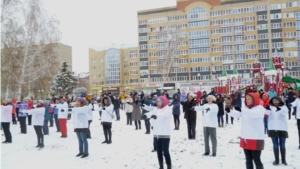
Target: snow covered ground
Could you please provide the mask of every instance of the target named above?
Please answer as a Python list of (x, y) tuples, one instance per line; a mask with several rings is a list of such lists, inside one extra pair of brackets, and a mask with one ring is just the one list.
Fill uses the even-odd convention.
[[(73, 127), (72, 120), (68, 121), (68, 138), (60, 138), (61, 134), (56, 132), (56, 127), (50, 127), (50, 136), (45, 136), (44, 140), (45, 148), (39, 151), (35, 146), (37, 145), (36, 139), (36, 135), (32, 126), (27, 126), (27, 135), (21, 134), (19, 124), (10, 126), (13, 139), (13, 144), (1, 144), (1, 169), (18, 169), (22, 168), (39, 169), (98, 169), (119, 169), (123, 168), (134, 169), (147, 169), (158, 168), (157, 155), (151, 152), (153, 148), (153, 136), (144, 134), (145, 132), (144, 122), (142, 120), (142, 130), (135, 130), (134, 123), (131, 127), (126, 125), (126, 117), (125, 113), (121, 111), (121, 121), (113, 122), (113, 126), (112, 145), (101, 144), (104, 139), (102, 127), (99, 120), (99, 113), (94, 112), (94, 117), (91, 126), (92, 139), (88, 139), (89, 147), (89, 157), (84, 159), (79, 158), (74, 156), (78, 153), (78, 143), (76, 135), (73, 131)], [(241, 124), (241, 120), (235, 120), (233, 125), (217, 129), (217, 157), (203, 157), (204, 150), (203, 131), (201, 121), (202, 113), (198, 112), (197, 128), (196, 126), (197, 133), (196, 140), (187, 140), (186, 122), (181, 114), (181, 119), (180, 130), (172, 132), (170, 147), (170, 151), (173, 167), (175, 169), (197, 169), (201, 168), (210, 169), (241, 169), (245, 168), (245, 161), (243, 152), (239, 145), (239, 139)], [(266, 139), (265, 149), (262, 154), (262, 160), (266, 169), (300, 169), (300, 150), (298, 150), (298, 139), (296, 122), (294, 119), (288, 121), (289, 127), (289, 137), (286, 142), (287, 152), (287, 160), (288, 166), (272, 166), (274, 160), (271, 140), (266, 135)], [(4, 142), (4, 135), (0, 138)], [(172, 128), (174, 126), (173, 121), (171, 121)]]

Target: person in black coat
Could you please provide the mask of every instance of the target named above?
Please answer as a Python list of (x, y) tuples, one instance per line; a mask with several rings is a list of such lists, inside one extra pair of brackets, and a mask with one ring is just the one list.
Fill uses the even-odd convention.
[[(289, 121), (291, 118), (291, 114), (292, 108), (290, 107), (290, 103), (294, 102), (296, 100), (297, 96), (295, 92), (294, 93), (293, 88), (289, 87), (288, 88), (288, 93), (286, 95), (286, 100), (287, 98), (286, 103), (288, 104), (286, 104), (289, 111), (288, 110)], [(294, 108), (293, 111), (296, 111), (296, 108)]]
[(120, 97), (113, 96), (114, 98), (114, 103), (113, 101), (114, 108), (115, 114), (116, 112), (116, 117), (117, 117), (116, 121), (119, 121), (120, 119), (120, 112), (119, 114), (120, 104), (121, 104), (119, 98)]
[(224, 113), (224, 101), (221, 94), (218, 94), (216, 99), (216, 103), (218, 106), (218, 125), (219, 127), (223, 127), (224, 123), (224, 117), (223, 119)]
[(185, 118), (187, 122), (188, 136), (189, 139), (194, 140), (196, 139), (196, 126), (197, 112), (195, 110), (191, 110), (193, 107), (197, 105), (197, 101), (195, 99), (196, 95), (192, 93), (189, 93), (187, 101), (186, 100), (183, 104), (184, 114), (184, 118)]
[(203, 105), (207, 103), (207, 98), (206, 100), (207, 96), (208, 96), (206, 91), (203, 91), (203, 94), (200, 99), (203, 100), (201, 102), (202, 104), (200, 105)]

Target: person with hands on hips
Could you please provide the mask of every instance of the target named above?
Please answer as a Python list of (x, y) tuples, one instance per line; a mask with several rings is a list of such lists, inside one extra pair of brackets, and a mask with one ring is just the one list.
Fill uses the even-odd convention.
[(203, 105), (197, 106), (190, 108), (190, 110), (199, 111), (203, 111), (202, 123), (204, 128), (204, 133), (205, 151), (204, 156), (208, 156), (210, 152), (209, 143), (209, 137), (211, 138), (212, 144), (212, 152), (213, 150), (212, 156), (214, 157), (216, 156), (217, 148), (216, 127), (217, 129), (217, 116), (219, 109), (217, 105), (217, 104), (212, 103), (217, 100), (216, 99), (215, 96), (211, 95), (208, 95), (206, 99), (207, 101), (207, 103)]
[(143, 105), (143, 109), (147, 110), (150, 112), (143, 114), (144, 118), (151, 118), (153, 119), (152, 123), (153, 127), (153, 134), (154, 136), (157, 140), (156, 145), (157, 143), (157, 155), (160, 168), (160, 169), (164, 169), (163, 162), (163, 154), (167, 165), (167, 169), (171, 169), (172, 168), (171, 159), (169, 151), (170, 137), (171, 133), (171, 129), (170, 122), (172, 115), (172, 107), (168, 106), (168, 99), (164, 96), (159, 96), (156, 101), (156, 106), (158, 107), (154, 107)]
[(287, 165), (286, 158), (286, 150), (285, 146), (286, 138), (288, 138), (287, 126), (287, 122), (286, 117), (288, 114), (288, 110), (281, 98), (277, 96), (274, 96), (270, 101), (270, 106), (266, 106), (266, 113), (268, 116), (268, 136), (271, 137), (273, 145), (273, 149), (275, 160), (272, 165), (279, 165), (279, 147), (281, 154), (282, 164)]
[(241, 132), (240, 147), (244, 149), (244, 153), (246, 158), (246, 169), (254, 169), (253, 160), (257, 169), (264, 169), (263, 165), (261, 161), (261, 153), (264, 148), (264, 124), (263, 119), (266, 111), (264, 107), (260, 105), (260, 101), (259, 97), (257, 93), (248, 93), (245, 97), (245, 105), (242, 109), (239, 107), (234, 107), (234, 111), (228, 108), (225, 109), (229, 116), (236, 118), (242, 118), (242, 127)]

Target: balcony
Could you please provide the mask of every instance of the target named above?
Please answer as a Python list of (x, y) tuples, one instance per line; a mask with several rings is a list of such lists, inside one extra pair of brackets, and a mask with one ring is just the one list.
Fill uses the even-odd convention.
[(236, 31), (238, 32), (234, 32), (234, 35), (244, 35), (244, 31)]
[(235, 60), (235, 63), (246, 63), (246, 60)]
[(225, 55), (228, 54), (232, 54), (232, 51), (223, 51), (224, 56)]
[(233, 43), (230, 41), (226, 41), (228, 42), (222, 42), (222, 45), (231, 45)]
[(232, 32), (225, 32), (227, 33), (222, 33), (221, 36), (232, 36)]
[(235, 54), (244, 53), (245, 53), (245, 50), (235, 50)]
[(245, 41), (235, 41), (234, 44), (245, 44)]
[(236, 22), (235, 21), (234, 26), (237, 26), (244, 25), (244, 22)]
[(233, 60), (224, 60), (223, 59), (222, 64), (233, 64)]
[(225, 23), (220, 25), (222, 26), (220, 27), (230, 27), (231, 25), (231, 23)]

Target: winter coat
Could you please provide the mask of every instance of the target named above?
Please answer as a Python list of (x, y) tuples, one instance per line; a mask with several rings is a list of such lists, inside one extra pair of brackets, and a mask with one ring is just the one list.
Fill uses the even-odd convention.
[[(172, 106), (173, 104), (173, 112), (172, 110), (173, 115), (180, 115), (180, 98), (178, 94), (176, 92), (173, 96), (173, 100), (171, 104)], [(175, 97), (175, 96), (177, 96), (176, 100)]]
[(141, 93), (140, 95), (140, 99), (144, 99), (144, 93)]
[(300, 98), (297, 98), (294, 102), (290, 103), (292, 106), (293, 107), (297, 107), (296, 110), (296, 119), (300, 120)]
[(51, 107), (51, 105), (50, 104), (46, 104), (45, 107), (44, 121), (45, 120), (50, 120), (50, 115), (49, 111)]
[(247, 106), (245, 103), (245, 107), (241, 108), (241, 112), (235, 110), (231, 110), (228, 114), (232, 117), (237, 118), (241, 118), (242, 120), (242, 127), (241, 132), (240, 147), (244, 149), (251, 150), (263, 150), (264, 148), (264, 124), (263, 120), (265, 112), (265, 108), (263, 106), (259, 105), (259, 96), (255, 93), (247, 93), (253, 98), (254, 102), (255, 103), (251, 106)]
[(161, 91), (157, 91), (156, 94), (157, 96), (161, 96), (161, 94), (162, 96)]
[(73, 119), (72, 117), (73, 121), (74, 131), (77, 132), (87, 132), (88, 130), (88, 124), (89, 118), (92, 106), (93, 105), (89, 105), (91, 104), (81, 107), (75, 107), (71, 109), (72, 111), (68, 113), (72, 113)]
[(133, 108), (132, 115), (132, 121), (140, 121), (141, 119), (141, 110), (140, 106), (141, 108), (141, 103), (137, 102), (139, 101), (134, 101), (136, 102), (132, 103)]
[[(143, 105), (150, 106), (151, 104), (151, 102), (150, 98), (145, 98), (142, 100), (140, 100), (141, 105)], [(143, 114), (148, 113), (148, 111), (144, 109), (142, 109), (142, 115), (145, 115)], [(143, 118), (142, 116), (142, 120), (145, 120), (144, 116)], [(149, 120), (149, 119), (150, 118), (146, 119)]]
[(242, 94), (243, 93), (239, 92), (237, 94), (237, 100), (235, 101), (237, 101), (236, 105), (241, 108), (242, 106)]
[(197, 105), (197, 103), (195, 99), (194, 99), (190, 101), (186, 101), (183, 105), (185, 112), (184, 110), (185, 114), (184, 112), (184, 118), (187, 119), (192, 120), (196, 120), (197, 118), (197, 112), (194, 110), (188, 110), (191, 108)]
[(32, 125), (35, 126), (43, 126), (44, 124), (45, 108), (46, 107), (40, 107), (38, 108), (33, 109), (29, 110), (26, 110), (26, 112), (30, 115), (32, 115)]
[(58, 119), (67, 119), (68, 117), (68, 111), (66, 111), (62, 112), (61, 109), (67, 109), (68, 108), (68, 104), (65, 102), (62, 104), (55, 104), (50, 106), (54, 106), (53, 107), (58, 109)]
[[(217, 126), (217, 115), (219, 110), (217, 104), (211, 103), (212, 104), (206, 103), (208, 104), (205, 104), (201, 106), (197, 106), (195, 107), (195, 111), (203, 111), (202, 116), (203, 114), (202, 121), (203, 127), (209, 127), (216, 128)], [(209, 110), (206, 109), (210, 108), (209, 109)]]
[(222, 97), (221, 99), (221, 95), (219, 100), (216, 100), (216, 103), (218, 107), (218, 114), (216, 115), (220, 116), (223, 116), (224, 114), (224, 101)]
[(32, 100), (30, 100), (26, 103), (28, 103), (28, 108), (26, 109), (31, 110), (33, 107), (34, 101)]
[[(154, 137), (159, 138), (170, 138), (171, 132), (171, 122), (172, 112), (172, 108), (168, 106), (168, 101), (166, 97), (162, 96), (159, 97), (163, 100), (163, 105), (161, 108), (148, 106), (146, 106), (143, 108), (149, 111), (149, 112), (145, 114), (147, 117), (147, 118), (151, 118), (151, 123), (151, 124), (153, 127), (153, 133)], [(153, 115), (157, 115), (155, 116), (158, 118), (154, 119), (150, 117)]]
[(231, 94), (230, 96), (232, 101), (231, 104), (232, 106), (236, 106), (237, 104), (237, 95), (235, 94)]
[(123, 110), (127, 113), (132, 113), (133, 109), (133, 108), (132, 104), (128, 104), (127, 102), (132, 103), (133, 102), (131, 97), (129, 96), (128, 95), (126, 100), (125, 98), (126, 105), (125, 106), (125, 110)]
[(119, 97), (121, 101), (125, 100), (126, 94), (124, 92), (120, 94)]
[(295, 101), (297, 97), (295, 93), (293, 92), (288, 92), (286, 96), (287, 98), (287, 102), (290, 103), (291, 103)]
[(208, 95), (211, 95), (215, 96), (216, 95), (215, 91), (211, 91)]
[(4, 106), (2, 104), (1, 109), (1, 122), (8, 123), (10, 123), (12, 118), (12, 114), (11, 116), (13, 108), (13, 107), (12, 105), (8, 105)]
[[(112, 123), (112, 116), (114, 108), (114, 107), (110, 99), (110, 97), (105, 96), (104, 98), (103, 96), (102, 103), (102, 108), (101, 121), (103, 122), (107, 122)], [(108, 102), (108, 103), (106, 106), (104, 103), (104, 99), (107, 98)], [(103, 107), (105, 107), (105, 110), (103, 110)]]
[(226, 97), (224, 98), (225, 104), (225, 108), (229, 108), (232, 109), (232, 99), (230, 97)]
[(28, 108), (28, 103), (26, 102), (18, 102), (16, 105), (16, 106), (18, 113), (19, 117), (27, 117), (27, 115), (25, 112), (24, 114), (25, 110), (29, 109)]
[(113, 103), (114, 107), (114, 109), (120, 109), (120, 100), (119, 99), (115, 99)]
[[(269, 117), (268, 118), (268, 133), (269, 137), (280, 137), (287, 138), (288, 136), (288, 130), (286, 117), (288, 113), (288, 109), (287, 108), (279, 97), (275, 96), (270, 101), (270, 109), (272, 110), (266, 110), (265, 115), (266, 113)], [(278, 109), (274, 106), (272, 101), (273, 99), (277, 99), (280, 100), (279, 106), (280, 110), (276, 110)]]
[(269, 90), (268, 93), (270, 99), (271, 99), (276, 96), (277, 96), (277, 93), (273, 90), (274, 91)]
[(180, 98), (180, 100), (181, 102), (186, 101), (187, 97), (187, 94), (185, 93), (181, 93)]
[(195, 92), (196, 96), (196, 100), (198, 104), (199, 103), (201, 102), (201, 92), (199, 90), (196, 94)]
[(206, 104), (207, 102), (206, 98), (207, 98), (208, 95), (204, 94), (206, 95), (201, 96), (202, 104)]

